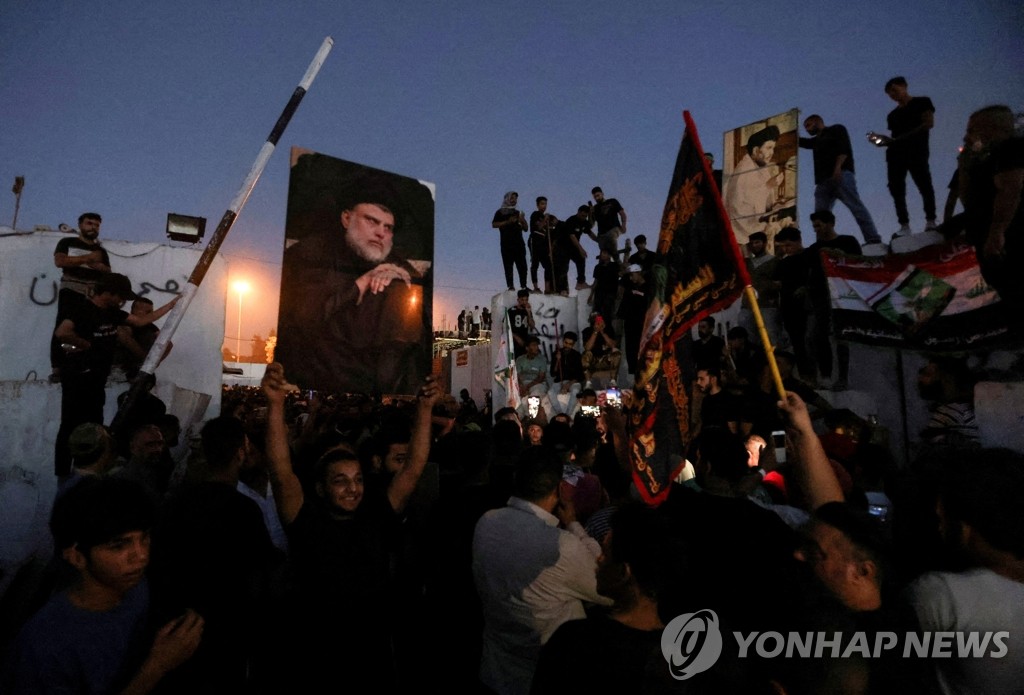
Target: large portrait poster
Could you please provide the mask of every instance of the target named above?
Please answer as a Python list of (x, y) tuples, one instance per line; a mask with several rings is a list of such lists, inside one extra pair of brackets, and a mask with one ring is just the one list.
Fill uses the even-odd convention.
[(773, 252), (775, 234), (784, 227), (797, 225), (796, 195), (797, 191), (798, 110), (794, 109), (726, 132), (724, 136), (723, 201), (738, 243), (742, 250), (753, 232), (766, 233), (769, 253)]
[(414, 393), (430, 369), (434, 222), (434, 186), (419, 180), (293, 147), (287, 214), (276, 359), (284, 365), (287, 379), (305, 389), (378, 395)]

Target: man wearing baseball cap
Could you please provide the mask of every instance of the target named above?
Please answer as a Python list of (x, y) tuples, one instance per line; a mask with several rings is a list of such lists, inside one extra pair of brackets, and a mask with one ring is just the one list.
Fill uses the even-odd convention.
[(131, 315), (121, 309), (126, 301), (137, 298), (127, 277), (116, 273), (106, 273), (97, 280), (92, 295), (86, 301), (70, 306), (54, 332), (66, 357), (62, 364), (62, 389), (61, 422), (55, 446), (55, 473), (62, 478), (71, 472), (71, 457), (67, 442), (71, 433), (79, 424), (90, 422), (102, 424), (106, 382), (112, 364), (116, 343), (131, 341), (130, 328), (151, 323), (168, 313), (178, 298), (143, 316)]

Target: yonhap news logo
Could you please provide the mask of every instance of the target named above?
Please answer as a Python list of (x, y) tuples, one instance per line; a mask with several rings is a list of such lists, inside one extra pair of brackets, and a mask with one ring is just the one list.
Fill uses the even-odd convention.
[(662, 653), (668, 663), (671, 675), (678, 680), (685, 680), (710, 668), (716, 663), (722, 652), (723, 640), (717, 615), (713, 610), (703, 609), (693, 613), (683, 614), (675, 618), (664, 628), (661, 640)]
[[(903, 658), (982, 658), (1001, 659), (1009, 653), (1009, 632), (909, 632), (901, 634), (885, 631), (875, 633), (855, 632), (794, 632), (732, 632), (738, 658), (878, 658), (886, 653), (901, 654)], [(695, 612), (679, 615), (667, 624), (662, 633), (661, 648), (672, 676), (678, 680), (686, 680), (713, 667), (722, 654), (724, 640), (717, 615), (712, 609), (703, 609)]]

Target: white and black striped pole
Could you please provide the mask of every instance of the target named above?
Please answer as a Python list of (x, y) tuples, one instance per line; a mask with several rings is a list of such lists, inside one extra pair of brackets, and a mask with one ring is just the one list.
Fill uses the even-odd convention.
[(224, 214), (189, 278), (176, 304), (169, 313), (156, 341), (150, 349), (125, 399), (111, 423), (111, 429), (116, 432), (140, 395), (151, 387), (155, 370), (167, 346), (189, 306), (219, 249), (254, 188), (278, 142), (333, 46), (333, 38), (326, 37), (259, 152), (254, 163), (231, 204)]

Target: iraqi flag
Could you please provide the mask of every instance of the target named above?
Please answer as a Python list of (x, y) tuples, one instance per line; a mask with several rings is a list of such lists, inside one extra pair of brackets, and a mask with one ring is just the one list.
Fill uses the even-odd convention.
[(689, 385), (695, 376), (689, 331), (700, 319), (735, 302), (749, 279), (709, 166), (689, 112), (684, 112), (685, 128), (664, 210), (657, 246), (657, 261), (652, 270), (653, 288), (641, 344), (633, 404), (629, 412), (631, 431), (631, 457), (634, 481), (645, 502), (657, 505), (667, 497), (670, 483), (685, 465), (684, 452), (691, 438)]
[(831, 297), (835, 335), (839, 339), (873, 345), (938, 352), (954, 352), (998, 347), (1009, 334), (997, 293), (982, 277), (974, 249), (970, 245), (954, 243), (930, 246), (909, 254), (895, 254), (882, 257), (843, 256), (823, 253), (822, 259)]

